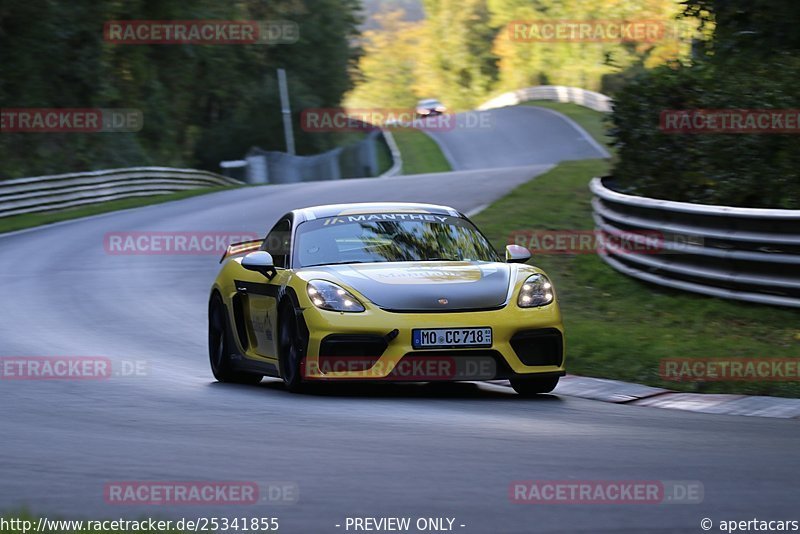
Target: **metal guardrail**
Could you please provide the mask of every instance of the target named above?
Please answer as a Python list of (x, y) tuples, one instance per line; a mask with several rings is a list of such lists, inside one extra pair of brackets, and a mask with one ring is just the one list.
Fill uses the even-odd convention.
[(483, 110), (517, 105), (523, 102), (534, 100), (548, 100), (560, 102), (574, 103), (599, 112), (611, 112), (613, 103), (611, 97), (595, 92), (573, 87), (561, 86), (534, 86), (502, 94), (482, 104), (478, 109)]
[[(244, 157), (244, 166), (236, 169), (246, 182), (252, 184), (279, 184), (378, 176), (380, 172), (378, 156), (379, 144), (385, 141), (388, 146), (386, 131), (374, 126), (365, 124), (364, 128), (367, 132), (364, 139), (352, 144), (341, 146), (319, 154), (304, 156), (294, 155), (278, 151), (267, 151), (254, 146)], [(231, 168), (238, 165), (239, 161), (224, 161), (219, 163), (225, 174), (234, 175)]]
[(719, 297), (781, 306), (800, 307), (800, 210), (762, 209), (704, 205), (655, 199), (624, 194), (609, 189), (599, 177), (590, 182), (594, 221), (600, 231), (615, 233), (659, 233), (663, 249), (658, 253), (644, 254), (627, 252), (613, 247), (607, 248), (601, 256), (611, 267), (629, 276), (667, 287)]
[(158, 195), (205, 187), (217, 187), (241, 184), (239, 181), (206, 171), (157, 167), (136, 167), (119, 169), (5, 180), (0, 181), (0, 217), (57, 210), (76, 207), (108, 201), (134, 197)]

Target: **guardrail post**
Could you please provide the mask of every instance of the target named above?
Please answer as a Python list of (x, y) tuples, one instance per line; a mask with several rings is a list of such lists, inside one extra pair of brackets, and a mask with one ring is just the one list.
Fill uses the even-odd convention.
[(268, 164), (266, 155), (253, 155), (247, 157), (246, 180), (250, 184), (264, 184), (269, 183), (269, 175)]

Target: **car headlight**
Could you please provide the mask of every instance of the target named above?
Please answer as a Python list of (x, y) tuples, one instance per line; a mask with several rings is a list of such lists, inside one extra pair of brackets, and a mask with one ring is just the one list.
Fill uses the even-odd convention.
[(307, 292), (312, 303), (318, 308), (332, 311), (349, 312), (363, 312), (365, 308), (353, 295), (341, 287), (331, 282), (323, 280), (311, 280), (307, 286)]
[(546, 276), (542, 274), (534, 274), (526, 279), (520, 291), (518, 299), (518, 305), (524, 308), (537, 307), (549, 304), (554, 300), (553, 286)]

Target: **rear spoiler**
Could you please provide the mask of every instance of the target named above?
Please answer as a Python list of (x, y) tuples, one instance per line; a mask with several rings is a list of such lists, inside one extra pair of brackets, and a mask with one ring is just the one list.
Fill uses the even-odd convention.
[(263, 243), (263, 239), (256, 240), (252, 240), (238, 243), (230, 244), (221, 258), (219, 262), (220, 264), (227, 258), (236, 255), (257, 251)]

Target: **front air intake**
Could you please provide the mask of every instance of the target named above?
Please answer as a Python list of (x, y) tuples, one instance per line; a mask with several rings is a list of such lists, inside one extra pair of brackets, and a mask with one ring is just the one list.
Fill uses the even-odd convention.
[(528, 330), (517, 332), (512, 338), (510, 343), (517, 356), (525, 366), (561, 366), (563, 362), (563, 339), (560, 331), (553, 328), (547, 329)]

